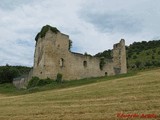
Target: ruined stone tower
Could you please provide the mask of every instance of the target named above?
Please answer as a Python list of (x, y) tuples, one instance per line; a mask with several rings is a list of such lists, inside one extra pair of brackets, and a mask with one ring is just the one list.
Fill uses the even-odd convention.
[(113, 59), (115, 67), (114, 66), (115, 72), (115, 73), (119, 74), (120, 73), (127, 73), (126, 58), (126, 52), (125, 45), (125, 41), (126, 40), (122, 39), (121, 38), (120, 43), (114, 44), (113, 49)]
[(69, 36), (62, 33), (58, 30), (55, 28), (48, 25), (42, 28), (41, 32), (37, 35), (36, 39), (36, 43), (34, 59), (34, 64), (33, 69), (32, 76), (36, 76), (43, 79), (46, 78), (56, 79), (57, 74), (59, 73), (63, 75), (63, 79), (67, 80), (78, 79), (86, 78), (91, 77), (95, 77), (108, 75), (112, 75), (126, 73), (127, 71), (126, 64), (126, 60), (125, 41), (122, 39), (119, 43), (115, 44), (112, 51), (113, 53), (113, 59), (107, 60), (109, 59), (103, 59), (96, 57), (94, 57), (77, 53), (74, 53), (69, 50), (70, 48), (70, 41)]

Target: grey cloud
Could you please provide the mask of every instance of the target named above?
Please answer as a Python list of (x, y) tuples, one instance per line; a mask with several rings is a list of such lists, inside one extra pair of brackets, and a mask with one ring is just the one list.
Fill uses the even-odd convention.
[(18, 45), (27, 47), (25, 46), (29, 47), (27, 46), (32, 46), (32, 48), (34, 43), (26, 40), (17, 40), (16, 43)]
[(159, 8), (160, 0), (142, 0), (138, 1), (128, 0), (86, 0), (48, 0), (1, 0), (0, 5), (0, 12), (1, 16), (0, 23), (0, 45), (1, 43), (0, 52), (0, 65), (3, 65), (7, 63), (12, 64), (32, 65), (33, 60), (34, 46), (34, 40), (35, 36), (40, 30), (43, 25), (49, 24), (56, 27), (63, 33), (70, 35), (70, 38), (73, 42), (73, 50), (77, 52), (85, 52), (93, 54), (106, 49), (111, 48), (114, 43), (118, 42), (119, 39), (124, 38), (126, 39), (126, 43), (132, 43), (133, 41), (150, 39), (154, 37), (159, 37), (160, 17), (159, 10), (160, 12), (160, 6)]
[(117, 32), (122, 33), (126, 33), (131, 34), (139, 32), (143, 29), (142, 28), (143, 25), (141, 21), (131, 16), (126, 13), (126, 14), (121, 12), (120, 10), (119, 12), (113, 13), (107, 13), (107, 12), (102, 14), (85, 12), (85, 14), (81, 15), (84, 20), (92, 24), (102, 32), (108, 32), (113, 33)]
[(35, 1), (33, 0), (1, 0), (0, 3), (0, 8), (6, 10), (11, 10), (17, 7), (17, 6), (27, 4), (31, 2), (31, 1)]

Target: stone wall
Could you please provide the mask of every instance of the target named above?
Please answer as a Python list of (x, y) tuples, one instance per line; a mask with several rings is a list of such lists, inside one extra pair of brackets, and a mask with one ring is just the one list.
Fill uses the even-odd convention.
[(104, 65), (102, 71), (100, 68), (100, 58), (84, 55), (78, 53), (74, 53), (70, 51), (69, 50), (69, 36), (59, 32), (58, 33), (54, 33), (50, 30), (46, 33), (45, 37), (41, 38), (39, 37), (38, 41), (36, 43), (34, 59), (34, 63), (33, 72), (32, 76), (38, 76), (38, 77), (43, 79), (48, 77), (52, 79), (56, 79), (57, 74), (60, 73), (63, 75), (63, 79), (68, 80), (79, 79), (93, 77), (103, 76), (108, 75), (112, 75), (125, 73), (127, 72), (126, 63), (125, 42), (123, 39), (119, 43), (114, 45), (113, 52), (113, 59), (109, 60), (105, 60), (103, 61), (107, 64)]
[(28, 79), (28, 78), (27, 74), (26, 76), (23, 76), (16, 78), (13, 79), (13, 85), (17, 87), (16, 88), (20, 89), (21, 88), (26, 88), (27, 83)]
[(113, 57), (114, 65), (115, 73), (117, 73), (117, 71), (121, 71), (118, 73), (127, 73), (126, 58), (126, 53), (125, 44), (125, 40), (123, 39), (121, 39), (119, 43), (115, 44), (114, 44), (113, 48), (112, 52), (113, 50)]

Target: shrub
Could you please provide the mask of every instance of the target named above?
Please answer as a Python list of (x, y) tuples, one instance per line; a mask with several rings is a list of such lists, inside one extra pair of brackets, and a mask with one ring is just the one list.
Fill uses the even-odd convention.
[(128, 59), (131, 58), (132, 54), (129, 54), (128, 52), (127, 57)]
[(150, 55), (150, 53), (148, 52), (146, 52), (146, 55)]
[(152, 55), (152, 59), (155, 59), (155, 56)]
[(50, 78), (44, 79), (40, 79), (37, 77), (32, 77), (32, 78), (29, 82), (27, 88), (30, 88), (38, 86), (44, 86), (44, 85), (52, 83), (52, 80)]
[(44, 85), (52, 83), (52, 80), (49, 78), (45, 79), (40, 79), (37, 85), (38, 86), (44, 86)]
[(28, 88), (29, 88), (37, 86), (37, 84), (38, 84), (40, 80), (39, 77), (32, 77), (32, 78), (28, 83), (27, 89)]
[(137, 59), (137, 56), (135, 55), (134, 54), (133, 59)]
[(61, 83), (62, 81), (62, 77), (63, 75), (59, 73), (57, 75), (56, 81), (57, 83)]
[(146, 61), (145, 66), (148, 67), (152, 66), (152, 63), (150, 61)]
[(156, 50), (154, 49), (151, 51), (154, 53), (156, 53)]
[(140, 61), (136, 61), (135, 64), (137, 68), (141, 68), (140, 67), (142, 63)]

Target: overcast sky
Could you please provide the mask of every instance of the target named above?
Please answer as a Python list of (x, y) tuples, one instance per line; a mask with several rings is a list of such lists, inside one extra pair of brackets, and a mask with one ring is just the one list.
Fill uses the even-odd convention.
[(47, 24), (56, 27), (63, 33), (69, 35), (73, 43), (72, 51), (82, 53), (86, 52), (92, 55), (107, 49), (111, 49), (114, 43), (117, 43), (123, 37), (126, 41), (127, 46), (135, 41), (160, 39), (160, 0), (1, 0), (0, 3), (0, 65), (6, 65), (7, 63), (11, 65), (20, 65), (33, 66), (33, 60), (35, 44), (35, 38), (36, 34), (40, 31), (41, 27)]

